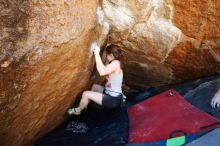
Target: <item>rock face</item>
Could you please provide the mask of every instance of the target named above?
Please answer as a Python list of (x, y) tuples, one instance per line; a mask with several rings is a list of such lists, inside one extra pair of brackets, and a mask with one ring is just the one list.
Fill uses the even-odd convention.
[[(155, 86), (183, 81), (198, 77), (207, 76), (220, 73), (220, 10), (220, 1), (215, 0), (211, 1), (199, 0), (184, 1), (174, 0), (139, 0), (135, 1), (115, 0), (83, 0), (79, 1), (75, 0), (46, 1), (34, 0), (16, 0), (12, 1), (1, 1), (0, 6), (1, 10), (0, 15), (1, 20), (0, 25), (0, 115), (0, 145), (28, 145), (33, 141), (53, 128), (63, 121), (63, 116), (66, 110), (84, 90), (90, 86), (94, 67), (94, 59), (89, 50), (91, 44), (95, 39), (102, 47), (106, 42), (121, 45), (125, 56), (124, 81), (125, 89), (134, 90)], [(102, 8), (96, 11), (99, 5)]]
[(220, 7), (220, 1), (205, 1), (193, 0), (188, 2), (175, 0), (141, 0), (135, 1), (113, 0), (111, 2), (107, 0), (103, 0), (103, 8), (106, 15), (106, 19), (111, 25), (109, 40), (110, 43), (115, 43), (121, 46), (127, 59), (125, 63), (125, 82), (128, 89), (136, 89), (145, 88), (151, 86), (157, 86), (163, 84), (173, 83), (209, 75), (220, 73), (220, 37), (220, 29), (219, 25), (220, 21), (220, 13), (218, 10)]
[(98, 1), (83, 0), (81, 1), (74, 0), (46, 1), (40, 1), (36, 0), (30, 1), (25, 1), (18, 0), (14, 1), (1, 1), (0, 5), (1, 9), (0, 18), (1, 16), (1, 31), (0, 76), (0, 130), (0, 146), (8, 145), (16, 146), (23, 145), (30, 145), (32, 141), (53, 128), (63, 121), (65, 111), (72, 104), (75, 99), (83, 90), (89, 86), (90, 78), (94, 64), (89, 48), (91, 43), (96, 37), (96, 10), (98, 6)]
[(218, 1), (193, 0), (187, 3), (178, 1), (173, 1), (174, 9), (173, 13), (174, 13), (172, 21), (176, 26), (182, 30), (183, 34), (191, 38), (195, 39), (199, 42), (199, 46), (196, 48), (194, 47), (192, 42), (188, 39), (183, 41), (176, 46), (167, 59), (166, 64), (172, 68), (175, 77), (178, 81), (191, 79), (193, 78), (205, 76), (217, 73), (218, 75), (220, 72), (220, 25), (219, 27), (220, 19), (220, 13), (218, 10), (220, 7), (220, 2)]

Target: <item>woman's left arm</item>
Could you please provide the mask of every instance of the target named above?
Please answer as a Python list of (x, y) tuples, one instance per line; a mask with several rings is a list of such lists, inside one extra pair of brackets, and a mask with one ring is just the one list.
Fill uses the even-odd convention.
[(97, 45), (94, 50), (94, 53), (96, 62), (96, 66), (98, 71), (101, 77), (102, 76), (103, 76), (111, 73), (115, 71), (116, 67), (115, 63), (113, 62), (106, 66), (104, 65), (101, 59), (100, 53), (100, 49)]

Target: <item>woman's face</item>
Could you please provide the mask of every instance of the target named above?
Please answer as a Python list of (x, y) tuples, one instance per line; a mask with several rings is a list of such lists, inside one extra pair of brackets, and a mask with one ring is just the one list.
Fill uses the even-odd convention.
[(114, 60), (114, 58), (113, 54), (106, 54), (107, 61), (109, 62), (113, 60)]

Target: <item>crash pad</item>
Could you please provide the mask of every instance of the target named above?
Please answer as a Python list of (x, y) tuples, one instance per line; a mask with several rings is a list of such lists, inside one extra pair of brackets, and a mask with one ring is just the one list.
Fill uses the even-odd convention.
[(183, 134), (183, 136), (181, 136), (173, 138), (172, 137), (168, 139), (164, 140), (150, 142), (138, 143), (134, 143), (136, 144), (132, 143), (126, 144), (126, 146), (182, 146), (191, 142), (196, 139), (213, 130), (214, 129), (209, 129), (211, 130), (205, 130), (201, 132), (193, 134), (186, 134), (188, 135)]
[[(129, 143), (137, 143), (157, 141), (167, 139), (169, 139), (171, 133), (176, 130), (180, 130), (185, 132), (187, 134), (191, 134), (203, 131), (202, 127), (215, 123), (220, 121), (219, 120), (193, 106), (174, 90), (171, 89), (143, 101), (128, 108), (129, 126)], [(214, 128), (220, 125), (214, 125), (214, 127), (208, 127), (205, 129)], [(175, 137), (180, 136), (177, 134), (172, 136)]]
[(203, 136), (202, 136), (195, 140), (185, 145), (186, 146), (220, 146), (220, 128), (216, 128), (218, 129), (215, 129), (212, 131), (208, 133)]

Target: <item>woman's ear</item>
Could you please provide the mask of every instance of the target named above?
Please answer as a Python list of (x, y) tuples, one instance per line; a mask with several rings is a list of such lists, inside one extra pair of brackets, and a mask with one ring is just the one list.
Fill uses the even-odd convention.
[(111, 58), (114, 59), (115, 59), (114, 55), (112, 54), (111, 53)]

